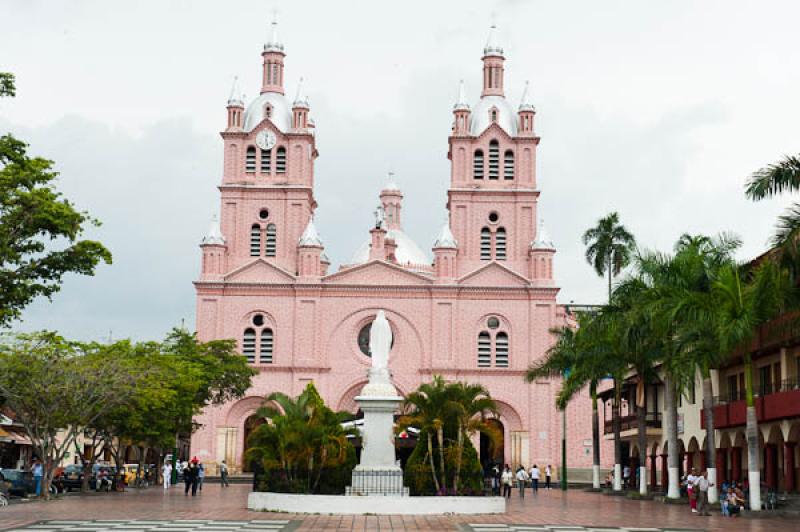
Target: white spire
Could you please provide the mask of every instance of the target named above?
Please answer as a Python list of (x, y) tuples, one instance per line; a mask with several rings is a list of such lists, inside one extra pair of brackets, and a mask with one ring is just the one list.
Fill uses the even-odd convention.
[(231, 106), (235, 105), (242, 106), (244, 105), (243, 98), (239, 84), (238, 80), (238, 76), (235, 76), (233, 81), (231, 90), (228, 101), (228, 105)]
[(529, 81), (526, 81), (519, 108), (519, 111), (535, 111), (535, 106), (531, 103), (530, 98)]
[(401, 191), (394, 177), (395, 176), (394, 172), (390, 171), (387, 174), (387, 180), (385, 186), (383, 187), (383, 191)]
[(331, 261), (325, 252), (323, 251), (320, 256), (320, 261), (323, 263), (331, 264)]
[(322, 242), (319, 236), (313, 221), (313, 217), (312, 217), (300, 238), (298, 242), (300, 246), (323, 246)]
[(544, 224), (544, 220), (540, 220), (535, 240), (532, 242), (531, 247), (533, 249), (537, 249), (556, 250), (553, 242), (550, 238), (545, 228)]
[(484, 56), (503, 56), (503, 48), (497, 43), (496, 32), (496, 28), (495, 24), (491, 24), (490, 30), (484, 50)]
[(300, 107), (309, 108), (308, 99), (304, 91), (304, 79), (301, 77), (298, 83), (296, 95), (295, 99), (293, 103), (293, 107)]
[(225, 245), (225, 239), (222, 234), (220, 228), (219, 222), (217, 217), (215, 214), (212, 218), (209, 230), (206, 236), (201, 240), (201, 245)]
[(461, 79), (459, 85), (459, 89), (457, 102), (454, 105), (454, 110), (469, 110), (470, 107), (466, 100), (465, 88), (463, 79)]
[(434, 244), (433, 248), (458, 248), (458, 242), (454, 237), (451, 230), (449, 225), (449, 221), (446, 221), (443, 226)]
[(271, 24), (271, 31), (268, 39), (264, 47), (264, 51), (284, 52), (284, 46), (279, 37), (278, 32), (277, 11), (273, 15), (273, 20)]

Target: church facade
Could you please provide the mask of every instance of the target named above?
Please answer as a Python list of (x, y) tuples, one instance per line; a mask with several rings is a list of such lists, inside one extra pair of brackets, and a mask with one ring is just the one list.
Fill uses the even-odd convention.
[[(192, 452), (210, 464), (225, 459), (234, 471), (241, 468), (248, 434), (254, 426), (253, 414), (268, 394), (277, 390), (294, 397), (311, 381), (331, 408), (357, 412), (355, 397), (367, 381), (370, 325), (380, 309), (386, 313), (394, 338), (388, 362), (396, 389), (404, 395), (435, 376), (484, 384), (498, 404), (504, 444), (497, 450), (476, 438), (483, 460), (493, 458), (515, 465), (560, 464), (562, 416), (553, 406), (558, 381), (524, 382), (525, 369), (553, 344), (549, 329), (569, 322), (567, 310), (557, 303), (553, 267), (555, 248), (537, 218), (539, 195), (536, 176), (536, 158), (540, 139), (535, 130), (535, 112), (527, 90), (516, 110), (504, 96), (505, 57), (492, 32), (482, 54), (482, 91), (476, 104), (469, 105), (462, 82), (449, 136), (450, 184), (447, 194), (448, 223), (432, 231), (437, 237), (428, 256), (403, 230), (403, 192), (391, 180), (380, 192), (376, 220), (350, 262), (333, 271), (313, 219), (317, 203), (314, 194), (316, 147), (314, 122), (302, 86), (290, 102), (283, 84), (285, 51), (274, 26), (262, 53), (262, 85), (259, 96), (246, 106), (235, 82), (227, 107), (227, 127), (222, 133), (224, 153), (220, 216), (202, 242), (202, 268), (196, 287), (197, 334), (201, 340), (235, 338), (242, 354), (259, 371), (246, 398), (206, 410), (196, 421), (202, 426), (192, 437)], [(569, 468), (591, 468), (591, 412), (588, 398), (582, 394), (568, 407)]]

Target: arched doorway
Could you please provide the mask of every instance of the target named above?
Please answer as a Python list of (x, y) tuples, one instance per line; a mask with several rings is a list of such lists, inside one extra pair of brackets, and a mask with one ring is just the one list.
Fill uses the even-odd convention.
[(492, 442), (490, 438), (485, 433), (480, 433), (480, 460), (483, 470), (486, 471), (490, 468), (492, 464), (498, 464), (502, 467), (504, 463), (504, 449), (505, 445), (504, 438), (505, 435), (503, 422), (493, 417), (486, 422), (499, 432), (500, 438), (498, 442)]
[(250, 437), (254, 430), (265, 423), (267, 422), (263, 417), (253, 414), (246, 419), (244, 423), (244, 442), (242, 458), (242, 470), (245, 472), (252, 472), (252, 468), (246, 459), (246, 453), (249, 447), (249, 443)]

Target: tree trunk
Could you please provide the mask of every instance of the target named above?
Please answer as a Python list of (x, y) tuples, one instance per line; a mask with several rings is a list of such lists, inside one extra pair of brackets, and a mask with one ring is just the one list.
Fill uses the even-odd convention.
[(459, 430), (457, 444), (457, 452), (456, 467), (453, 486), (454, 491), (454, 495), (458, 495), (458, 490), (460, 479), (460, 473), (462, 462), (463, 455), (464, 435), (461, 426), (459, 426)]
[(439, 447), (440, 461), (441, 485), (446, 491), (446, 474), (444, 454), (444, 445), (443, 430), (443, 426), (439, 426), (437, 429), (437, 438)]
[(717, 474), (715, 456), (716, 445), (715, 438), (713, 404), (713, 390), (710, 372), (707, 368), (702, 369), (703, 405), (703, 413), (706, 430), (706, 446), (703, 452), (705, 452), (709, 483), (708, 494), (709, 503), (715, 503), (719, 501), (717, 482)]
[(614, 440), (614, 472), (613, 491), (622, 491), (621, 477), (622, 473), (621, 463), (622, 459), (621, 438), (620, 434), (621, 430), (621, 388), (618, 379), (614, 378), (614, 399), (612, 413), (612, 420)]
[(673, 379), (665, 374), (664, 380), (665, 410), (664, 429), (667, 433), (668, 453), (668, 479), (667, 498), (671, 498), (676, 499), (680, 498), (679, 478), (679, 456), (677, 426), (677, 414), (676, 391)]
[(596, 389), (597, 385), (596, 381), (591, 381), (590, 386), (590, 392), (592, 400), (592, 439), (593, 455), (592, 480), (594, 489), (600, 489), (600, 438), (599, 419), (597, 395)]
[(647, 495), (647, 468), (646, 464), (647, 436), (646, 409), (644, 405), (637, 405), (638, 442), (639, 450), (639, 491), (641, 495)]
[(428, 453), (430, 460), (430, 465), (436, 492), (438, 495), (440, 488), (436, 471), (434, 457), (432, 441), (432, 435), (429, 430), (427, 434)]
[(745, 380), (746, 402), (747, 406), (746, 415), (746, 437), (748, 449), (748, 467), (749, 499), (751, 511), (759, 511), (762, 509), (759, 446), (759, 433), (757, 415), (754, 401), (752, 371), (752, 362), (750, 353), (745, 353)]
[(146, 454), (148, 447), (139, 445), (138, 448), (139, 454), (137, 467), (136, 478), (138, 480), (144, 480), (144, 465)]

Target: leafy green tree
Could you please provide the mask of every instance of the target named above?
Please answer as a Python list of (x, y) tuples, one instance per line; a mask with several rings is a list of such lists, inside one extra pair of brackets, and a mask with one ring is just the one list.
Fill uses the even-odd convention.
[(449, 386), (450, 403), (457, 425), (456, 460), (456, 468), (453, 483), (453, 492), (457, 493), (460, 486), (460, 476), (463, 463), (465, 444), (474, 435), (479, 432), (487, 435), (495, 446), (500, 441), (501, 436), (495, 427), (487, 421), (490, 415), (495, 417), (499, 416), (495, 402), (485, 387), (479, 384), (470, 384), (462, 382), (456, 382)]
[[(22, 309), (38, 296), (50, 297), (60, 290), (63, 277), (69, 273), (93, 275), (99, 262), (111, 263), (111, 253), (99, 242), (81, 239), (85, 227), (100, 224), (85, 212), (80, 211), (55, 188), (55, 180), (58, 175), (53, 169), (53, 162), (40, 157), (28, 157), (26, 144), (7, 133), (0, 137), (0, 327), (21, 316)], [(0, 96), (13, 96), (15, 91), (13, 74), (1, 73), (0, 78)]]
[(104, 352), (83, 349), (81, 344), (70, 343), (54, 333), (16, 334), (0, 345), (0, 391), (31, 439), (35, 452), (42, 460), (44, 473), (42, 491), (46, 498), (49, 494), (49, 486), (55, 470), (82, 430), (113, 409), (129, 402), (135, 391), (147, 377), (147, 372), (132, 374), (126, 371), (120, 361)]
[(600, 219), (595, 227), (588, 229), (583, 236), (583, 243), (587, 246), (585, 254), (588, 262), (599, 276), (608, 275), (608, 293), (610, 301), (612, 290), (612, 278), (617, 276), (630, 262), (633, 256), (636, 245), (634, 236), (620, 223), (618, 213), (614, 212)]

